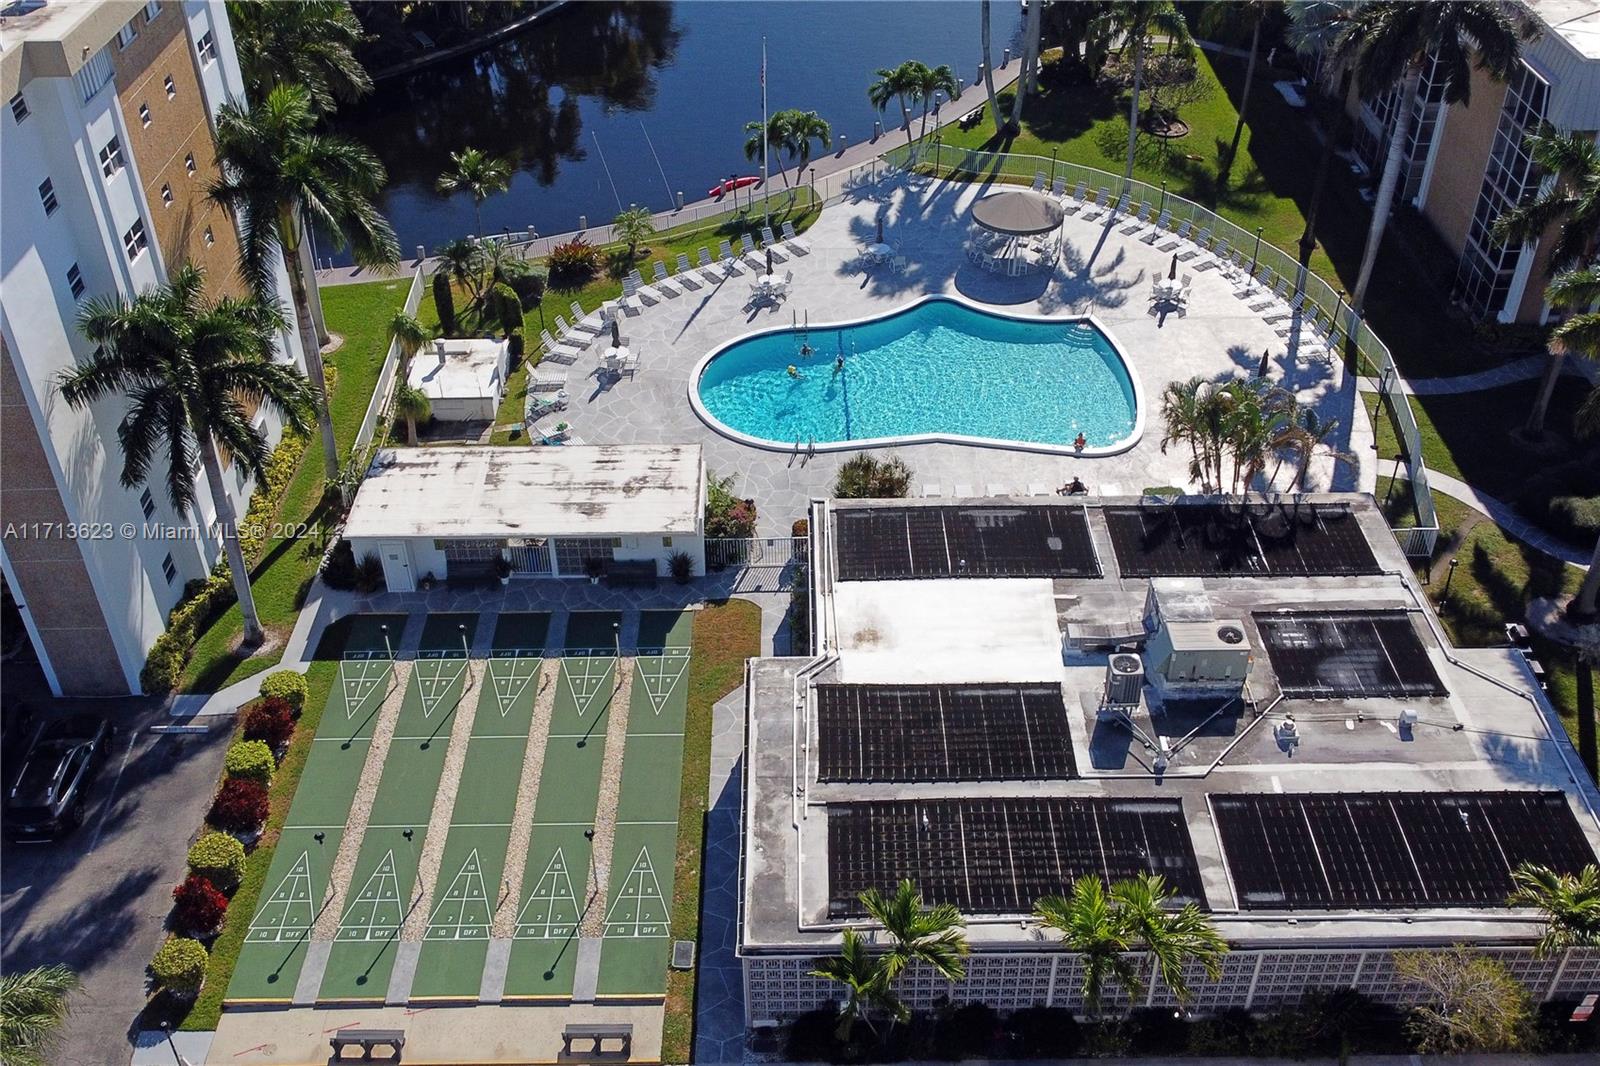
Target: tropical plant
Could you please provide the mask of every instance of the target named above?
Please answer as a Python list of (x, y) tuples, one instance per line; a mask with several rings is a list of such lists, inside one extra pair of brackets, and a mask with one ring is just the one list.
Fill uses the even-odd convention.
[(951, 903), (927, 906), (911, 880), (905, 879), (898, 884), (893, 894), (887, 896), (874, 887), (860, 894), (860, 900), (870, 916), (883, 926), (892, 943), (887, 959), (888, 979), (892, 981), (912, 962), (923, 962), (948, 980), (959, 981), (965, 978), (964, 958), (970, 950), (962, 930), (964, 922), (959, 910)]
[[(1569, 317), (1552, 331), (1546, 344), (1552, 356), (1551, 367), (1558, 377), (1560, 362), (1569, 354), (1600, 361), (1600, 311), (1584, 310)], [(1546, 291), (1547, 300), (1554, 306), (1593, 308), (1600, 299), (1600, 268), (1590, 267), (1566, 271), (1552, 279)], [(1600, 612), (1600, 538), (1597, 538), (1590, 565), (1578, 592), (1568, 609), (1575, 619), (1590, 619)], [(1577, 414), (1576, 430), (1581, 437), (1600, 432), (1600, 388), (1592, 390)], [(1549, 391), (1553, 386), (1551, 370), (1547, 370), (1546, 381), (1541, 388), (1542, 407), (1548, 407)], [(1541, 408), (1537, 413), (1542, 424), (1543, 412)]]
[(418, 421), (425, 421), (431, 416), (431, 403), (427, 394), (407, 381), (401, 381), (396, 386), (393, 399), (393, 410), (395, 415), (405, 421), (408, 445), (414, 447), (418, 445), (417, 425)]
[(397, 380), (404, 381), (408, 380), (411, 362), (429, 339), (429, 332), (416, 317), (402, 309), (395, 313), (388, 324), (388, 335), (390, 340), (397, 348), (398, 355)]
[(209, 954), (199, 941), (184, 937), (171, 937), (158, 950), (149, 967), (154, 983), (163, 990), (181, 997), (192, 997), (198, 993), (204, 981)]
[(254, 103), (260, 103), (278, 84), (289, 83), (305, 87), (317, 112), (330, 114), (339, 103), (353, 102), (373, 90), (371, 77), (353, 53), (365, 38), (361, 24), (345, 0), (295, 0), (268, 3), (228, 0), (227, 9), (247, 96)]
[(1145, 60), (1154, 34), (1165, 34), (1173, 43), (1187, 43), (1190, 39), (1185, 19), (1171, 0), (1127, 0), (1112, 5), (1107, 18), (1122, 30), (1128, 47), (1133, 50), (1128, 142), (1124, 178), (1132, 179), (1139, 126), (1139, 105)]
[[(1302, 489), (1312, 460), (1320, 451), (1335, 459), (1351, 461), (1351, 456), (1332, 443), (1340, 428), (1339, 419), (1322, 416), (1314, 407), (1300, 404), (1292, 393), (1281, 391), (1276, 394), (1277, 405), (1269, 425), (1269, 449), (1279, 455), (1279, 466), (1285, 450), (1295, 456), (1295, 473), (1288, 487), (1290, 493)], [(1275, 468), (1268, 484), (1275, 484), (1279, 467)]]
[[(1340, 74), (1336, 65), (1316, 62), (1324, 77), (1309, 79), (1306, 87), (1312, 111), (1331, 110), (1332, 126), (1322, 138), (1322, 147), (1305, 216), (1306, 220), (1299, 243), (1299, 264), (1307, 270), (1315, 247), (1316, 226), (1332, 162), (1343, 139), (1343, 129), (1348, 120), (1343, 107), (1335, 100), (1332, 109), (1323, 108), (1324, 92), (1337, 96), (1332, 86)], [(1290, 22), (1288, 39), (1299, 55), (1307, 61), (1318, 61), (1331, 47), (1348, 6), (1345, 0), (1294, 0), (1287, 6)]]
[(881, 460), (864, 451), (843, 463), (836, 476), (833, 493), (836, 498), (903, 498), (909, 494), (912, 472), (899, 456), (890, 455)]
[(49, 1053), (59, 1038), (59, 1032), (69, 1013), (71, 995), (81, 986), (77, 974), (66, 965), (54, 964), (0, 977), (0, 1061), (12, 1066), (47, 1066)]
[(173, 891), (173, 925), (181, 932), (196, 936), (208, 936), (216, 932), (222, 922), (228, 906), (228, 898), (202, 875), (190, 873)]
[(1137, 999), (1144, 987), (1136, 954), (1149, 953), (1162, 979), (1182, 1003), (1191, 998), (1184, 972), (1190, 963), (1198, 963), (1213, 980), (1218, 976), (1227, 945), (1198, 906), (1192, 903), (1173, 909), (1174, 894), (1160, 876), (1147, 874), (1114, 883), (1108, 891), (1099, 877), (1085, 876), (1074, 881), (1068, 896), (1052, 895), (1036, 901), (1035, 913), (1045, 927), (1061, 933), (1063, 946), (1082, 956), (1084, 972), (1083, 998), (1090, 1012), (1098, 1014), (1108, 980), (1122, 987), (1130, 998)]
[(812, 155), (814, 145), (823, 150), (831, 149), (831, 125), (814, 111), (792, 110), (784, 127), (782, 146), (796, 170), (795, 187), (800, 186), (803, 173)]
[[(784, 124), (788, 121), (789, 111), (779, 111), (768, 115), (765, 124), (760, 120), (753, 120), (746, 123), (744, 128), (747, 135), (743, 148), (746, 159), (753, 162), (781, 151), (785, 137)], [(789, 184), (786, 169), (780, 165), (779, 174), (786, 188)]]
[(1041, 23), (1043, 3), (1028, 4), (1024, 26), (1019, 76), (1015, 84), (1010, 116), (1006, 124), (1007, 131), (1014, 133), (1021, 130), (1021, 121), (1028, 94), (1035, 86), (1041, 41)]
[(1245, 77), (1238, 106), (1235, 126), (1229, 146), (1223, 153), (1220, 162), (1219, 177), (1223, 185), (1227, 182), (1238, 153), (1256, 71), (1262, 26), (1268, 14), (1282, 7), (1280, 0), (1223, 0), (1207, 5), (1203, 10), (1198, 24), (1202, 32), (1212, 34), (1222, 31), (1239, 32), (1247, 25), (1250, 30), (1250, 43)]
[(1395, 975), (1419, 987), (1429, 999), (1413, 1006), (1406, 1023), (1419, 1051), (1426, 1054), (1463, 1054), (1473, 1052), (1501, 1052), (1519, 1050), (1528, 1038), (1533, 1009), (1527, 990), (1497, 959), (1459, 945), (1447, 951), (1423, 950), (1393, 952)]
[(980, 8), (982, 65), (989, 110), (995, 124), (997, 136), (1003, 132), (1003, 125), (994, 81), (992, 63), (991, 0), (981, 0)]
[[(129, 407), (117, 430), (123, 461), (121, 484), (130, 489), (143, 485), (149, 475), (160, 468), (171, 504), (180, 515), (188, 515), (196, 501), (196, 469), (203, 468), (244, 625), (245, 641), (259, 644), (264, 635), (252, 595), (249, 570), (239, 542), (236, 511), (223, 480), (221, 448), (264, 485), (270, 448), (265, 434), (252, 423), (254, 410), (260, 406), (280, 414), (289, 427), (302, 430), (312, 401), (304, 379), (292, 365), (274, 360), (274, 342), (286, 324), (277, 307), (256, 297), (206, 299), (203, 270), (191, 264), (180, 267), (167, 283), (148, 290), (126, 303), (113, 295), (96, 298), (86, 303), (79, 314), (78, 330), (98, 348), (86, 364), (62, 373), (58, 388), (69, 406), (81, 410), (113, 395), (125, 397)], [(157, 457), (162, 450), (167, 454), (163, 469)]]
[(458, 237), (436, 248), (435, 255), (439, 261), (439, 273), (448, 276), (452, 282), (461, 286), (468, 293), (471, 303), (476, 304), (481, 295), (484, 275), (483, 262), (486, 247), (485, 243)]
[(1504, 81), (1515, 68), (1521, 56), (1521, 43), (1531, 35), (1533, 24), (1515, 13), (1511, 6), (1490, 0), (1457, 0), (1451, 3), (1415, 3), (1410, 0), (1373, 0), (1351, 5), (1338, 16), (1328, 57), (1336, 66), (1353, 68), (1360, 93), (1370, 101), (1398, 88), (1399, 100), (1361, 264), (1350, 302), (1354, 313), (1361, 314), (1376, 258), (1393, 203), (1413, 119), (1412, 103), (1425, 65), (1435, 63), (1444, 103), (1469, 105), (1472, 65), (1499, 81)]
[(432, 275), (431, 286), (437, 315), (439, 320), (441, 333), (446, 336), (455, 335), (457, 328), (457, 323), (451, 277), (446, 271), (441, 270)]
[(296, 322), (301, 334), (307, 376), (313, 385), (323, 446), (325, 475), (332, 482), (339, 474), (338, 450), (327, 400), (325, 374), (310, 309), (309, 288), (316, 280), (305, 271), (300, 252), (309, 226), (317, 226), (329, 234), (337, 248), (350, 247), (357, 265), (384, 269), (398, 262), (399, 250), (394, 232), (372, 202), (387, 178), (383, 166), (368, 149), (341, 137), (315, 132), (316, 118), (308, 89), (287, 84), (274, 87), (262, 103), (247, 109), (241, 102), (224, 105), (216, 116), (214, 139), (223, 177), (210, 185), (209, 198), (227, 209), (240, 226), (240, 273), (262, 300), (274, 300), (276, 261), (280, 258), (288, 270)]
[(923, 64), (918, 64), (915, 70), (914, 91), (913, 96), (921, 102), (921, 121), (918, 138), (926, 136), (928, 117), (941, 92), (948, 99), (953, 99), (960, 94), (960, 87), (954, 71), (947, 65), (930, 68)]
[(887, 1013), (894, 1021), (904, 1021), (910, 1018), (910, 1011), (892, 991), (886, 956), (872, 954), (862, 936), (854, 929), (845, 929), (840, 956), (822, 959), (810, 975), (834, 981), (843, 986), (845, 994), (839, 1008), (839, 1022), (836, 1034), (840, 1041), (846, 1042), (850, 1040), (855, 1022), (860, 1021), (876, 1034), (869, 1012), (875, 1009)]
[(587, 242), (583, 236), (579, 235), (552, 248), (546, 262), (551, 286), (557, 289), (575, 289), (587, 284), (600, 270), (602, 259), (599, 250)]
[(616, 237), (625, 242), (627, 249), (627, 262), (632, 265), (637, 257), (639, 245), (651, 236), (655, 231), (653, 216), (648, 208), (636, 205), (618, 213), (613, 220), (612, 226)]
[(297, 716), (303, 707), (309, 691), (309, 687), (304, 674), (291, 670), (285, 669), (266, 674), (260, 685), (260, 694), (267, 699), (278, 699), (287, 702)]
[(883, 112), (891, 101), (898, 101), (909, 146), (912, 142), (909, 101), (913, 98), (922, 80), (919, 68), (925, 69), (925, 65), (913, 60), (907, 60), (893, 68), (881, 68), (874, 73), (876, 80), (868, 87), (868, 99), (879, 112)]
[(1546, 925), (1536, 950), (1542, 957), (1557, 953), (1571, 947), (1600, 947), (1600, 867), (1590, 863), (1576, 874), (1562, 874), (1542, 865), (1524, 863), (1511, 872), (1514, 889), (1507, 901), (1509, 906), (1534, 908), (1544, 913)]
[(472, 199), (476, 218), (477, 236), (480, 240), (485, 236), (480, 204), (489, 196), (507, 191), (511, 177), (511, 167), (508, 160), (488, 154), (477, 148), (468, 147), (450, 154), (452, 167), (441, 174), (435, 182), (436, 191), (445, 197), (465, 190)]

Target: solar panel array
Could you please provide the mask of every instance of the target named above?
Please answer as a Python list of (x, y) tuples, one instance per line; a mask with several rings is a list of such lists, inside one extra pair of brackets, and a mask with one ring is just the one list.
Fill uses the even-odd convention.
[(962, 686), (817, 685), (820, 780), (826, 782), (894, 782), (1068, 778), (1076, 776), (1065, 705), (1059, 685)]
[(840, 581), (969, 577), (1096, 577), (1101, 573), (1083, 508), (1069, 505), (1032, 505), (1028, 506), (950, 506), (841, 508), (835, 511), (838, 571)]
[(1242, 906), (1247, 909), (1379, 909), (1503, 904), (1512, 888), (1510, 871), (1525, 861), (1573, 874), (1596, 859), (1561, 792), (1514, 792), (1213, 795), (1210, 800), (1227, 863)]
[(1290, 698), (1351, 697), (1419, 698), (1447, 694), (1405, 610), (1257, 613), (1255, 619), (1282, 694)]
[(1348, 507), (1342, 504), (1282, 505), (1274, 503), (1239, 508), (1223, 505), (1108, 506), (1103, 510), (1123, 577), (1202, 576), (1302, 576), (1376, 574), (1380, 570), (1358, 521)]
[(1027, 914), (1041, 896), (1065, 892), (1076, 877), (1090, 874), (1112, 881), (1147, 872), (1160, 874), (1183, 899), (1206, 903), (1180, 799), (1012, 799), (951, 799), (828, 804), (829, 912), (834, 919), (862, 917), (859, 894), (871, 887), (886, 891), (909, 877), (929, 903), (951, 903), (967, 914)]

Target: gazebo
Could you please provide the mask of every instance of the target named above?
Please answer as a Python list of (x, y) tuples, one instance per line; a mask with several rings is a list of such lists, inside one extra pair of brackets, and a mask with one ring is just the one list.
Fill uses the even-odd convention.
[(974, 224), (967, 245), (968, 256), (975, 264), (988, 271), (1013, 276), (1031, 274), (1052, 269), (1059, 255), (1064, 209), (1053, 197), (1027, 190), (1005, 189), (984, 197), (974, 205), (972, 215)]

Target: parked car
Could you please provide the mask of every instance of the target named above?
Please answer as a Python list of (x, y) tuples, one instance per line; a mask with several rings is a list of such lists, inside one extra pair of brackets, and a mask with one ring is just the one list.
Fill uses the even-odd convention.
[(44, 841), (64, 836), (82, 823), (88, 798), (98, 771), (105, 760), (115, 730), (106, 722), (91, 715), (74, 715), (46, 721), (40, 726), (26, 751), (16, 777), (6, 793), (4, 807), (4, 830), (15, 841)]

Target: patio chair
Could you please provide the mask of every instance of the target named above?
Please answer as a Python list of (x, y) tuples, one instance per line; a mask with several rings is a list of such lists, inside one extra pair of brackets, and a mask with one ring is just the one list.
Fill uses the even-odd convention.
[(1170, 211), (1162, 211), (1146, 236), (1140, 238), (1143, 242), (1154, 245), (1163, 232), (1167, 231), (1171, 222), (1171, 216)]
[(633, 284), (633, 291), (630, 295), (636, 295), (646, 304), (652, 305), (660, 303), (664, 298), (661, 292), (645, 283), (639, 271), (636, 269), (631, 271), (625, 281), (625, 292), (627, 280), (631, 280)]
[(1052, 184), (1051, 195), (1056, 198), (1060, 198), (1064, 196), (1066, 191), (1066, 177), (1057, 177)]
[(1153, 209), (1152, 205), (1148, 203), (1142, 203), (1138, 212), (1127, 220), (1129, 224), (1122, 228), (1121, 232), (1125, 234), (1131, 234), (1143, 228), (1148, 222)]
[(770, 226), (763, 226), (760, 231), (762, 249), (771, 253), (777, 262), (786, 262), (791, 253), (776, 239)]
[(943, 496), (942, 486), (937, 483), (928, 483), (923, 486), (922, 491), (922, 496), (926, 498), (937, 498)]
[(581, 351), (577, 346), (560, 344), (546, 329), (541, 331), (541, 341), (544, 351), (544, 360), (570, 365), (575, 362)]
[(679, 253), (677, 257), (675, 279), (686, 290), (699, 290), (703, 285), (703, 280), (695, 273), (686, 253)]
[(671, 279), (663, 263), (659, 260), (653, 262), (653, 286), (669, 298), (676, 298), (684, 293), (681, 284)]
[(1067, 213), (1075, 213), (1084, 207), (1086, 198), (1086, 183), (1080, 180), (1076, 185), (1070, 197), (1065, 200), (1064, 207)]
[(889, 261), (890, 268), (894, 273), (903, 274), (908, 270), (908, 260), (906, 256), (902, 255), (895, 255)]
[(719, 244), (719, 255), (721, 264), (726, 276), (742, 275), (744, 271), (737, 258), (732, 248), (729, 240), (723, 239)]
[(703, 283), (714, 285), (720, 276), (725, 276), (725, 272), (721, 270), (713, 260), (707, 248), (703, 246), (698, 250), (697, 265), (698, 275)]
[(1047, 178), (1044, 171), (1036, 171), (1034, 182), (1032, 188), (1036, 192), (1043, 192), (1047, 183)]
[(566, 388), (568, 372), (566, 366), (558, 363), (542, 361), (533, 367), (528, 380), (528, 387), (531, 392), (558, 392)]
[(754, 267), (758, 268), (764, 265), (764, 261), (758, 253), (758, 249), (750, 234), (746, 232), (740, 236), (741, 245), (739, 255)]
[(792, 222), (786, 221), (782, 224), (781, 230), (785, 245), (792, 248), (800, 255), (808, 255), (811, 249), (809, 243), (797, 235)]
[(1110, 193), (1109, 188), (1103, 186), (1097, 190), (1094, 203), (1084, 215), (1085, 220), (1094, 220), (1104, 214), (1109, 205)]
[(577, 301), (573, 301), (570, 305), (570, 310), (573, 317), (573, 325), (575, 329), (597, 335), (604, 327), (604, 314), (599, 308), (594, 312), (586, 313)]
[(564, 316), (558, 314), (554, 317), (557, 329), (556, 335), (563, 346), (573, 347), (581, 350), (586, 349), (589, 343), (593, 340), (595, 335), (580, 331), (568, 324)]

